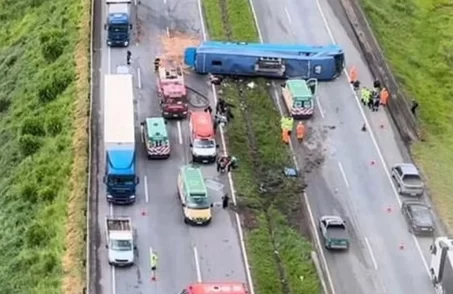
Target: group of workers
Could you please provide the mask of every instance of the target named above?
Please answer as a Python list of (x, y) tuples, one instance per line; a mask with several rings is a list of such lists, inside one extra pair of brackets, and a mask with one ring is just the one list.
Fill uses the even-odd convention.
[(217, 161), (217, 172), (224, 173), (225, 171), (230, 172), (232, 168), (233, 169), (236, 169), (238, 166), (237, 158), (235, 156), (227, 155), (222, 155), (224, 156), (219, 157)]
[[(285, 116), (281, 118), (282, 139), (283, 143), (288, 144), (289, 144), (291, 136), (294, 123), (294, 118), (289, 116), (285, 117)], [(299, 142), (302, 142), (304, 138), (305, 132), (305, 128), (304, 124), (300, 121), (299, 121), (296, 128), (296, 137)]]
[(349, 72), (350, 80), (351, 84), (352, 84), (355, 91), (360, 91), (360, 95), (361, 101), (364, 105), (369, 107), (373, 112), (377, 112), (380, 106), (387, 106), (388, 101), (389, 97), (389, 93), (387, 89), (381, 86), (380, 80), (375, 80), (373, 83), (373, 89), (369, 89), (366, 87), (360, 88), (360, 82), (357, 75), (357, 69), (353, 66)]

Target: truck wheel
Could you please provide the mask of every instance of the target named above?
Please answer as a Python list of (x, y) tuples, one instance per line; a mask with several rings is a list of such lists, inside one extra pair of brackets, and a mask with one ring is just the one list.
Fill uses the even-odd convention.
[(325, 247), (328, 251), (330, 249), (330, 245), (329, 247), (328, 243), (325, 243)]
[(151, 155), (148, 154), (147, 157), (148, 160), (151, 160), (152, 159)]
[(189, 222), (187, 218), (185, 216), (184, 218), (184, 222), (185, 224), (189, 224)]

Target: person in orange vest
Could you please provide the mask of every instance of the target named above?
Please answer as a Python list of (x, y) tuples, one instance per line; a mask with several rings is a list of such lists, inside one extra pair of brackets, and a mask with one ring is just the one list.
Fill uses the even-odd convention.
[(282, 129), (282, 140), (284, 144), (289, 144), (290, 139), (289, 130), (285, 129)]
[(388, 102), (389, 94), (386, 88), (383, 88), (380, 93), (380, 104), (384, 106), (386, 106)]
[(357, 77), (357, 71), (355, 66), (351, 66), (353, 67), (350, 69), (349, 75), (350, 79), (350, 83), (353, 84), (358, 80)]
[(305, 134), (305, 127), (302, 122), (299, 122), (296, 128), (296, 133), (297, 139), (299, 142), (300, 143), (302, 142)]

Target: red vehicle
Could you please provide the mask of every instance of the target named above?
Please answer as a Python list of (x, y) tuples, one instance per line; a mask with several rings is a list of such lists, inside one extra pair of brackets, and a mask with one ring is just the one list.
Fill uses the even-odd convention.
[(162, 116), (165, 118), (184, 118), (187, 116), (188, 110), (187, 91), (185, 86), (183, 72), (181, 67), (170, 68), (166, 67), (160, 67), (158, 71), (158, 92), (161, 99), (160, 104), (161, 102)]
[(226, 282), (222, 283), (197, 283), (190, 285), (186, 288), (182, 290), (179, 294), (221, 294), (219, 293), (226, 294), (249, 294), (244, 283), (232, 282)]

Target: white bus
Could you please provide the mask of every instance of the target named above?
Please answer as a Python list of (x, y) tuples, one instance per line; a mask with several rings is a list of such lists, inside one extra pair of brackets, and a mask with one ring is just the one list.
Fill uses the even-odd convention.
[(431, 278), (437, 294), (453, 294), (453, 239), (446, 237), (438, 237), (430, 247), (431, 251), (431, 257), (430, 270)]

